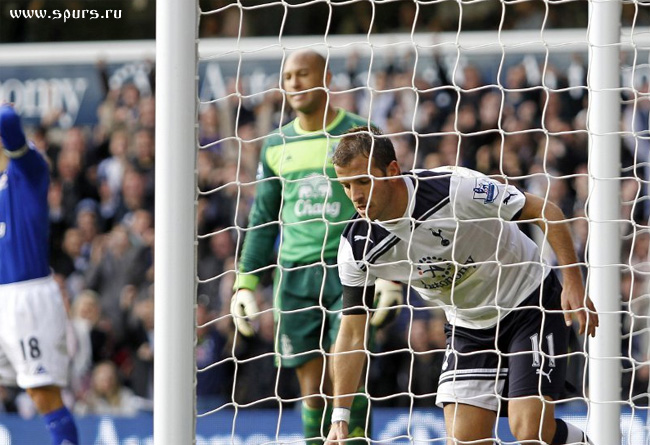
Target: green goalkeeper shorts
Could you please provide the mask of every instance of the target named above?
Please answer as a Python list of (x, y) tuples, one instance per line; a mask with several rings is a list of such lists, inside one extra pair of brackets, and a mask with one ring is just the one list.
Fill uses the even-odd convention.
[(275, 333), (276, 365), (284, 367), (298, 367), (312, 359), (329, 352), (336, 339), (340, 323), (342, 304), (341, 296), (342, 290), (335, 259), (330, 259), (326, 265), (320, 264), (283, 263), (276, 273), (274, 281), (274, 301)]

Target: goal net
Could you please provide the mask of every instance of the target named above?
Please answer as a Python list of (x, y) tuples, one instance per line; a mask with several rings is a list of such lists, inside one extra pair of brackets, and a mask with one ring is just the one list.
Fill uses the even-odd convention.
[[(599, 312), (601, 322), (595, 339), (589, 340), (572, 327), (569, 340), (567, 389), (556, 405), (557, 415), (589, 432), (596, 444), (643, 444), (648, 440), (647, 418), (649, 365), (648, 216), (650, 72), (646, 3), (640, 2), (483, 1), (421, 1), (199, 2), (198, 89), (191, 101), (197, 109), (196, 205), (196, 403), (192, 423), (217, 422), (217, 443), (303, 443), (300, 410), (304, 400), (294, 369), (276, 367), (277, 361), (293, 353), (273, 321), (280, 315), (273, 278), (307, 266), (277, 260), (294, 222), (281, 219), (258, 226), (248, 225), (257, 190), (271, 180), (259, 171), (261, 149), (275, 131), (286, 145), (293, 142), (283, 127), (296, 118), (283, 88), (282, 70), (289, 55), (300, 49), (313, 49), (324, 57), (333, 76), (327, 88), (328, 104), (356, 114), (380, 128), (392, 140), (402, 172), (448, 165), (473, 169), (558, 205), (567, 217), (587, 288)], [(374, 414), (369, 439), (383, 443), (446, 443), (443, 412), (435, 406), (440, 371), (445, 355), (444, 312), (426, 303), (408, 286), (398, 319), (378, 332), (366, 351), (368, 363), (363, 383)], [(253, 325), (257, 333), (248, 339), (237, 333), (229, 310), (233, 286), (240, 276), (242, 246), (250, 232), (274, 226), (279, 233), (270, 264), (253, 270), (260, 280), (254, 291), (260, 313)], [(280, 190), (298, 190), (301, 209), (330, 230), (341, 232), (324, 205), (315, 207), (332, 193), (325, 160), (319, 173), (306, 179), (279, 175)], [(540, 260), (560, 276), (562, 271), (543, 231), (522, 227), (540, 248)], [(494, 433), (497, 443), (514, 442), (506, 422), (500, 421)], [(316, 295), (312, 304), (292, 310), (320, 309), (325, 320), (332, 313), (322, 306), (324, 295)], [(324, 358), (332, 357), (323, 337), (313, 351)], [(322, 244), (320, 258), (312, 262), (332, 271)], [(175, 420), (156, 413), (158, 424)], [(157, 261), (157, 274), (169, 272)]]

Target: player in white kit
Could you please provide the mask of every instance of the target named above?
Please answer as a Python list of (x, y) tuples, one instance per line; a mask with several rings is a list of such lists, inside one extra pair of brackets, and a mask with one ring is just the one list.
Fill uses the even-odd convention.
[[(364, 349), (364, 336), (375, 279), (379, 278), (406, 283), (426, 299), (443, 306), (447, 317), (447, 348), (438, 387), (437, 404), (443, 407), (450, 442), (493, 443), (493, 428), (501, 405), (508, 402), (510, 427), (518, 441), (530, 440), (553, 444), (588, 443), (586, 435), (574, 426), (554, 417), (554, 401), (559, 399), (565, 384), (568, 326), (574, 313), (580, 322), (580, 332), (593, 336), (599, 320), (591, 300), (586, 295), (573, 244), (562, 213), (556, 205), (468, 169), (455, 166), (401, 173), (391, 141), (374, 129), (362, 127), (350, 131), (337, 146), (333, 159), (337, 175), (358, 213), (343, 232), (338, 255), (339, 272), (343, 286), (343, 318), (336, 344), (334, 363), (335, 408), (329, 438), (332, 444), (347, 437), (348, 394), (354, 393), (354, 382), (358, 381), (365, 356), (348, 352)], [(564, 289), (550, 267), (542, 262), (538, 246), (522, 232), (515, 221), (533, 222), (544, 231), (562, 269)]]
[(48, 249), (49, 221), (47, 197), (49, 184), (49, 167), (43, 156), (27, 143), (19, 117), (11, 106), (3, 104), (0, 108), (0, 207), (0, 384), (17, 385), (27, 391), (45, 422), (53, 445), (69, 445), (78, 443), (76, 426), (73, 417), (63, 403), (60, 388), (67, 385), (68, 355), (66, 340), (66, 314), (59, 288), (50, 273)]

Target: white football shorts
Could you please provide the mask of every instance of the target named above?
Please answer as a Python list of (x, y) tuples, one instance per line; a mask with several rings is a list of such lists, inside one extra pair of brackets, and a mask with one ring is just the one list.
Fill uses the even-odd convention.
[(67, 317), (59, 287), (50, 275), (43, 278), (16, 283), (0, 285), (0, 384), (17, 385), (24, 389), (53, 385), (64, 387), (68, 382), (68, 370), (69, 358), (66, 340), (67, 332)]

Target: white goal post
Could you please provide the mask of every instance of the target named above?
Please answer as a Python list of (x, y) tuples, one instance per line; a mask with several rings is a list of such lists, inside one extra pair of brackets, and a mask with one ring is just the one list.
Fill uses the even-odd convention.
[(206, 60), (241, 59), (242, 52), (254, 58), (270, 51), (281, 55), (284, 51), (305, 46), (304, 40), (320, 42), (316, 49), (345, 51), (348, 41), (368, 44), (354, 47), (372, 53), (372, 49), (405, 43), (421, 49), (437, 45), (442, 53), (460, 56), (461, 50), (492, 55), (503, 54), (505, 47), (516, 53), (525, 53), (531, 45), (562, 51), (588, 50), (589, 55), (588, 86), (590, 97), (588, 114), (590, 199), (588, 210), (590, 233), (588, 248), (589, 286), (592, 298), (600, 313), (601, 323), (596, 340), (590, 340), (589, 358), (590, 404), (589, 431), (598, 445), (620, 443), (620, 388), (611, 382), (620, 381), (620, 303), (620, 213), (620, 134), (619, 125), (620, 79), (619, 52), (622, 45), (635, 48), (639, 43), (631, 34), (621, 33), (619, 21), (621, 1), (590, 1), (589, 30), (446, 34), (434, 38), (430, 35), (408, 34), (385, 36), (320, 36), (312, 39), (294, 38), (264, 39), (210, 39), (199, 44), (197, 40), (198, 4), (171, 0), (157, 1), (156, 88), (156, 247), (156, 334), (154, 442), (161, 445), (171, 443), (193, 443), (196, 414), (194, 403), (195, 361), (195, 335), (194, 296), (196, 292), (196, 254), (197, 236), (194, 217), (197, 195), (196, 170), (198, 94), (197, 85), (199, 54)]
[(154, 364), (154, 443), (159, 444), (194, 444), (195, 430), (195, 324), (194, 305), (196, 290), (196, 233), (195, 224), (196, 180), (197, 52), (196, 45), (198, 7), (191, 8), (191, 3), (169, 0), (157, 3), (156, 82), (160, 92), (156, 104), (156, 125), (155, 136), (157, 144), (155, 211), (156, 229), (159, 235), (155, 247), (155, 262), (160, 268), (155, 273), (155, 320), (157, 327), (155, 331), (156, 357)]
[(589, 35), (590, 50), (588, 84), (589, 89), (588, 130), (590, 135), (589, 160), (590, 198), (588, 208), (590, 232), (588, 244), (588, 288), (592, 299), (600, 314), (600, 324), (598, 336), (589, 339), (589, 379), (591, 383), (589, 394), (590, 416), (588, 429), (597, 444), (621, 443), (620, 419), (620, 386), (603, 382), (621, 382), (621, 361), (617, 358), (621, 353), (621, 326), (619, 312), (621, 307), (619, 254), (621, 245), (619, 224), (621, 201), (619, 177), (620, 173), (620, 137), (619, 133), (620, 117), (620, 81), (619, 54), (621, 2), (617, 1), (601, 2), (589, 2)]

